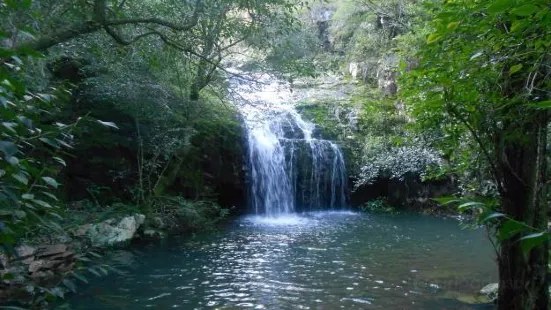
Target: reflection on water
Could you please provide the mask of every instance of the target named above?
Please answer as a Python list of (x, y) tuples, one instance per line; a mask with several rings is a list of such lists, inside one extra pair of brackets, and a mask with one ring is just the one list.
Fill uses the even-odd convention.
[(243, 308), (260, 309), (487, 309), (489, 306), (473, 306), (463, 302), (485, 285), (495, 280), (496, 273), (491, 250), (482, 231), (461, 230), (455, 220), (413, 215), (385, 216), (360, 214), (349, 212), (317, 212), (294, 217), (276, 218), (246, 217), (235, 221), (226, 229), (190, 240), (175, 241), (164, 246), (148, 247), (137, 258), (128, 275), (107, 277), (92, 284), (69, 300), (74, 309), (239, 309)]

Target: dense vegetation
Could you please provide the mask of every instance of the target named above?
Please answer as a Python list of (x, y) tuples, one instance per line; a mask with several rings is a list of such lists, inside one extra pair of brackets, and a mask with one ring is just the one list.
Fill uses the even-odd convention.
[[(14, 286), (26, 288), (28, 307), (40, 308), (74, 287), (73, 280), (106, 271), (90, 257), (89, 244), (79, 243), (76, 270), (61, 271), (65, 277), (55, 283), (40, 283), (30, 276), (13, 272), (13, 262), (19, 260), (21, 245), (29, 243), (57, 243), (77, 240), (74, 231), (87, 223), (135, 213), (146, 214), (146, 230), (180, 231), (205, 227), (228, 213), (230, 207), (245, 204), (242, 127), (231, 86), (232, 79), (255, 83), (251, 78), (228, 68), (274, 73), (288, 80), (296, 92), (325, 85), (336, 91), (300, 103), (299, 111), (319, 124), (325, 135), (339, 141), (347, 150), (349, 167), (357, 194), (375, 193), (364, 207), (385, 210), (392, 196), (406, 188), (405, 200), (409, 199), (411, 187), (428, 193), (422, 198), (450, 195), (454, 197), (437, 200), (443, 205), (458, 204), (460, 210), (476, 217), (476, 224), (486, 226), (495, 245), (500, 276), (498, 309), (548, 309), (548, 285), (549, 235), (547, 231), (550, 196), (548, 189), (549, 165), (548, 110), (551, 105), (551, 3), (547, 0), (461, 0), (457, 1), (341, 0), (308, 3), (290, 0), (135, 1), (115, 0), (74, 1), (4, 0), (0, 4), (1, 25), (0, 74), (0, 242), (2, 291)], [(343, 99), (335, 100), (337, 91), (346, 93)], [(445, 190), (435, 189), (434, 184), (444, 184)], [(427, 204), (427, 199), (417, 199), (416, 203)]]

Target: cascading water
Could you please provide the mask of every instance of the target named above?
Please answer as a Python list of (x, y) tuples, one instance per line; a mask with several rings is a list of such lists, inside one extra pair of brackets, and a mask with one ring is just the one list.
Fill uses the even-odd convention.
[[(347, 174), (343, 155), (338, 145), (331, 141), (322, 139), (315, 133), (316, 125), (303, 119), (287, 98), (281, 95), (279, 90), (266, 91), (266, 86), (263, 91), (254, 93), (257, 104), (242, 109), (248, 133), (248, 150), (250, 174), (250, 196), (252, 208), (256, 214), (276, 217), (299, 211), (307, 211), (325, 209), (342, 209), (346, 207), (347, 189)], [(284, 105), (281, 100), (288, 100)], [(267, 98), (272, 99), (271, 105)]]

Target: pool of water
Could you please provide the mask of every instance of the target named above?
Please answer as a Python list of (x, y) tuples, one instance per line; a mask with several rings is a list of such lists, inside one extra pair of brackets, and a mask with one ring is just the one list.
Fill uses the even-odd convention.
[(483, 230), (462, 230), (456, 220), (416, 215), (377, 215), (346, 212), (320, 212), (274, 220), (257, 217), (243, 217), (233, 221), (220, 231), (190, 238), (169, 241), (162, 245), (147, 246), (126, 260), (127, 274), (101, 278), (82, 288), (68, 301), (72, 309), (363, 309), (492, 309), (486, 305), (473, 305), (464, 303), (483, 286), (496, 280), (497, 274), (491, 248)]

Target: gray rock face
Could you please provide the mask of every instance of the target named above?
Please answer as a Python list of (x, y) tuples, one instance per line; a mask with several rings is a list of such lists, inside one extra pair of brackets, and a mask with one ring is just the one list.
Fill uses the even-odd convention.
[(145, 220), (145, 215), (141, 214), (135, 214), (135, 215), (122, 218), (119, 222), (111, 219), (98, 224), (86, 225), (80, 228), (77, 232), (77, 234), (85, 235), (90, 238), (91, 241), (94, 246), (111, 246), (130, 241), (134, 238), (138, 230)]
[(329, 30), (331, 23), (332, 18), (336, 8), (324, 6), (319, 6), (312, 9), (310, 13), (312, 22), (316, 23), (318, 30), (318, 37), (322, 43), (324, 50), (328, 51), (332, 51), (332, 41), (330, 37)]
[(377, 70), (378, 64), (372, 61), (365, 61), (361, 62), (353, 62), (349, 63), (348, 72), (353, 79), (358, 81), (362, 81), (368, 83), (377, 82), (376, 78), (377, 74)]
[(397, 77), (397, 69), (399, 60), (397, 54), (386, 54), (379, 62), (379, 67), (377, 73), (378, 86), (385, 96), (391, 96), (396, 95), (398, 88), (396, 79)]

